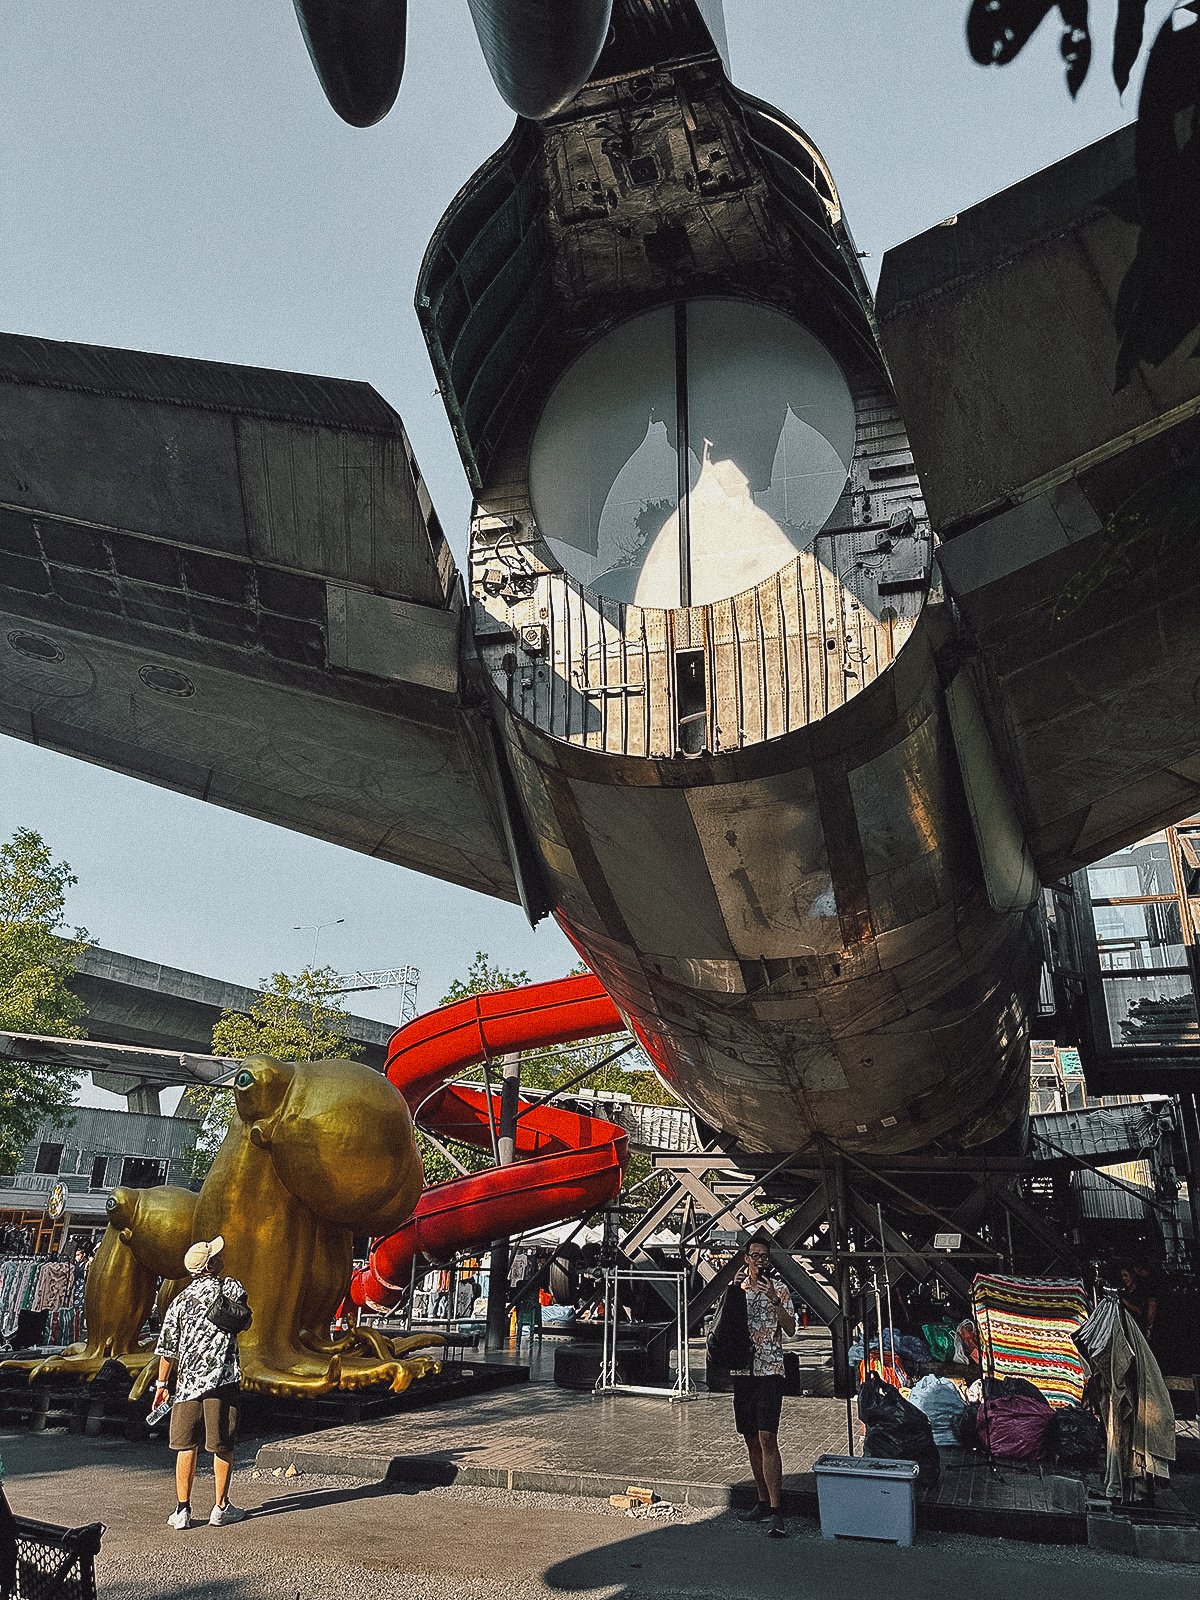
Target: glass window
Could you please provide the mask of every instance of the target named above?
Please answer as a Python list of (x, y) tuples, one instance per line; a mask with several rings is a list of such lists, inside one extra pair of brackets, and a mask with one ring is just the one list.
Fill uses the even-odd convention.
[[(531, 447), (530, 484), (537, 523), (556, 560), (591, 593), (642, 606), (668, 608), (680, 605), (685, 560), (690, 604), (704, 604), (747, 590), (809, 548), (833, 512), (847, 480), (855, 439), (854, 404), (842, 372), (825, 347), (802, 326), (771, 308), (735, 300), (699, 299), (686, 303), (681, 354), (675, 308), (667, 305), (630, 320), (599, 340), (568, 369), (546, 403)], [(681, 472), (680, 401), (686, 393), (687, 473)], [(679, 483), (687, 480), (687, 513), (681, 541)]]
[(93, 1190), (103, 1189), (106, 1185), (107, 1169), (107, 1157), (98, 1154), (93, 1161), (89, 1187)]
[(691, 302), (688, 308), (688, 423), (691, 494), (690, 519), (692, 603), (708, 603), (748, 589), (810, 547), (836, 507), (846, 482), (853, 451), (855, 428), (853, 403), (842, 372), (826, 350), (807, 330), (778, 312), (744, 302), (711, 299)]
[(63, 1152), (63, 1145), (58, 1143), (42, 1143), (39, 1147), (35, 1163), (35, 1172), (42, 1174), (59, 1174), (61, 1160)]
[(1187, 963), (1179, 904), (1173, 902), (1147, 902), (1114, 906), (1094, 905), (1094, 920), (1102, 970), (1136, 970), (1162, 967), (1186, 969)]
[(1196, 1004), (1190, 977), (1182, 973), (1177, 976), (1103, 978), (1103, 987), (1112, 1045), (1194, 1046), (1200, 1043)]
[(1165, 835), (1158, 835), (1105, 859), (1088, 869), (1089, 889), (1093, 900), (1151, 895), (1175, 895), (1176, 889)]
[[(550, 396), (531, 446), (530, 483), (537, 523), (556, 560), (589, 591), (620, 601), (667, 605), (678, 604), (678, 460), (673, 307), (661, 307), (621, 325), (594, 345), (570, 367)], [(642, 596), (670, 593), (671, 599), (649, 600)]]
[(157, 1186), (165, 1181), (166, 1174), (165, 1165), (151, 1158), (129, 1157), (122, 1161), (121, 1184), (126, 1187), (137, 1188), (147, 1188)]

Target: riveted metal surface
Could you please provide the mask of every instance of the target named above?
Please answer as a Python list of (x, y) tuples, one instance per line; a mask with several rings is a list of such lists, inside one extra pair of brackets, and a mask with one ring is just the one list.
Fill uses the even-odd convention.
[[(1027, 1023), (1041, 955), (1040, 931), (1023, 911), (988, 906), (935, 656), (953, 629), (930, 595), (930, 535), (907, 438), (874, 345), (867, 296), (829, 172), (809, 141), (783, 117), (730, 88), (713, 53), (663, 55), (621, 36), (622, 17), (648, 23), (650, 5), (621, 5), (616, 41), (574, 103), (539, 129), (522, 127), (450, 208), (425, 259), (418, 309), (477, 496), (470, 557), (474, 631), (484, 676), (556, 917), (674, 1086), (701, 1117), (749, 1152), (792, 1152), (824, 1136), (847, 1148), (888, 1152), (987, 1141), (1018, 1118)], [(847, 398), (844, 484), (833, 506), (774, 572), (674, 610), (616, 601), (568, 575), (555, 558), (531, 488), (530, 448), (547, 398), (571, 367), (584, 411), (566, 414), (561, 439), (589, 440), (589, 386), (571, 365), (626, 319), (685, 301), (675, 314), (674, 402), (655, 402), (685, 440), (693, 366), (687, 328), (720, 326), (714, 306), (750, 303), (798, 322), (836, 365)], [(598, 534), (589, 511), (576, 535), (594, 574)], [(628, 404), (617, 377), (613, 439), (623, 441)], [(487, 296), (505, 296), (507, 322), (484, 313)]]

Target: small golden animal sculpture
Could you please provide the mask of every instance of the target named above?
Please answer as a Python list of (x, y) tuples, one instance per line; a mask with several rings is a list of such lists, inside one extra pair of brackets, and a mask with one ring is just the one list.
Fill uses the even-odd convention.
[(44, 1374), (73, 1374), (86, 1379), (93, 1378), (108, 1359), (117, 1357), (133, 1372), (153, 1359), (153, 1347), (141, 1343), (142, 1330), (155, 1302), (160, 1278), (164, 1279), (163, 1298), (179, 1286), (171, 1282), (194, 1235), (192, 1231), (197, 1194), (167, 1185), (145, 1190), (115, 1189), (106, 1202), (108, 1225), (90, 1269), (85, 1292), (86, 1342), (67, 1347), (59, 1356), (38, 1362), (4, 1363), (29, 1369), (32, 1379)]
[(139, 1345), (140, 1329), (152, 1305), (157, 1279), (184, 1278), (183, 1255), (192, 1239), (225, 1238), (225, 1273), (243, 1283), (254, 1317), (239, 1341), (243, 1388), (294, 1398), (384, 1384), (400, 1392), (416, 1377), (438, 1370), (436, 1357), (411, 1353), (443, 1341), (426, 1335), (393, 1341), (366, 1327), (332, 1338), (329, 1328), (350, 1284), (354, 1235), (384, 1235), (408, 1221), (421, 1191), (423, 1174), (406, 1101), (385, 1078), (360, 1063), (333, 1060), (298, 1064), (253, 1057), (243, 1063), (233, 1082), (236, 1114), (198, 1195), (166, 1188), (116, 1192), (110, 1202), (110, 1225), (92, 1268), (87, 1293), (88, 1343), (42, 1363), (34, 1372), (90, 1374), (112, 1356), (137, 1373), (131, 1397), (145, 1393), (156, 1371), (152, 1350)]

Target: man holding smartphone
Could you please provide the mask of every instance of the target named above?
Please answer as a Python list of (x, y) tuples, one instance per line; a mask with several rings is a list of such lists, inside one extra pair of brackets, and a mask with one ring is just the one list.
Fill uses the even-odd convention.
[(743, 1269), (737, 1280), (745, 1293), (748, 1327), (754, 1351), (750, 1372), (733, 1376), (735, 1427), (745, 1440), (757, 1493), (756, 1507), (740, 1515), (740, 1520), (748, 1522), (769, 1521), (769, 1537), (787, 1537), (781, 1509), (782, 1463), (777, 1439), (784, 1389), (783, 1333), (793, 1336), (797, 1322), (788, 1290), (773, 1280), (769, 1243), (765, 1237), (754, 1236), (746, 1247)]

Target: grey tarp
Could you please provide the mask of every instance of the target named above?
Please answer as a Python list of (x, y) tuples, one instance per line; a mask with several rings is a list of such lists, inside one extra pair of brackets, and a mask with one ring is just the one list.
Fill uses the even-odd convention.
[(1169, 1463), (1175, 1459), (1175, 1419), (1170, 1396), (1157, 1362), (1136, 1323), (1124, 1311), (1115, 1297), (1106, 1297), (1073, 1337), (1091, 1367), (1097, 1384), (1107, 1443), (1104, 1490), (1110, 1499), (1130, 1499), (1153, 1477), (1169, 1478)]

